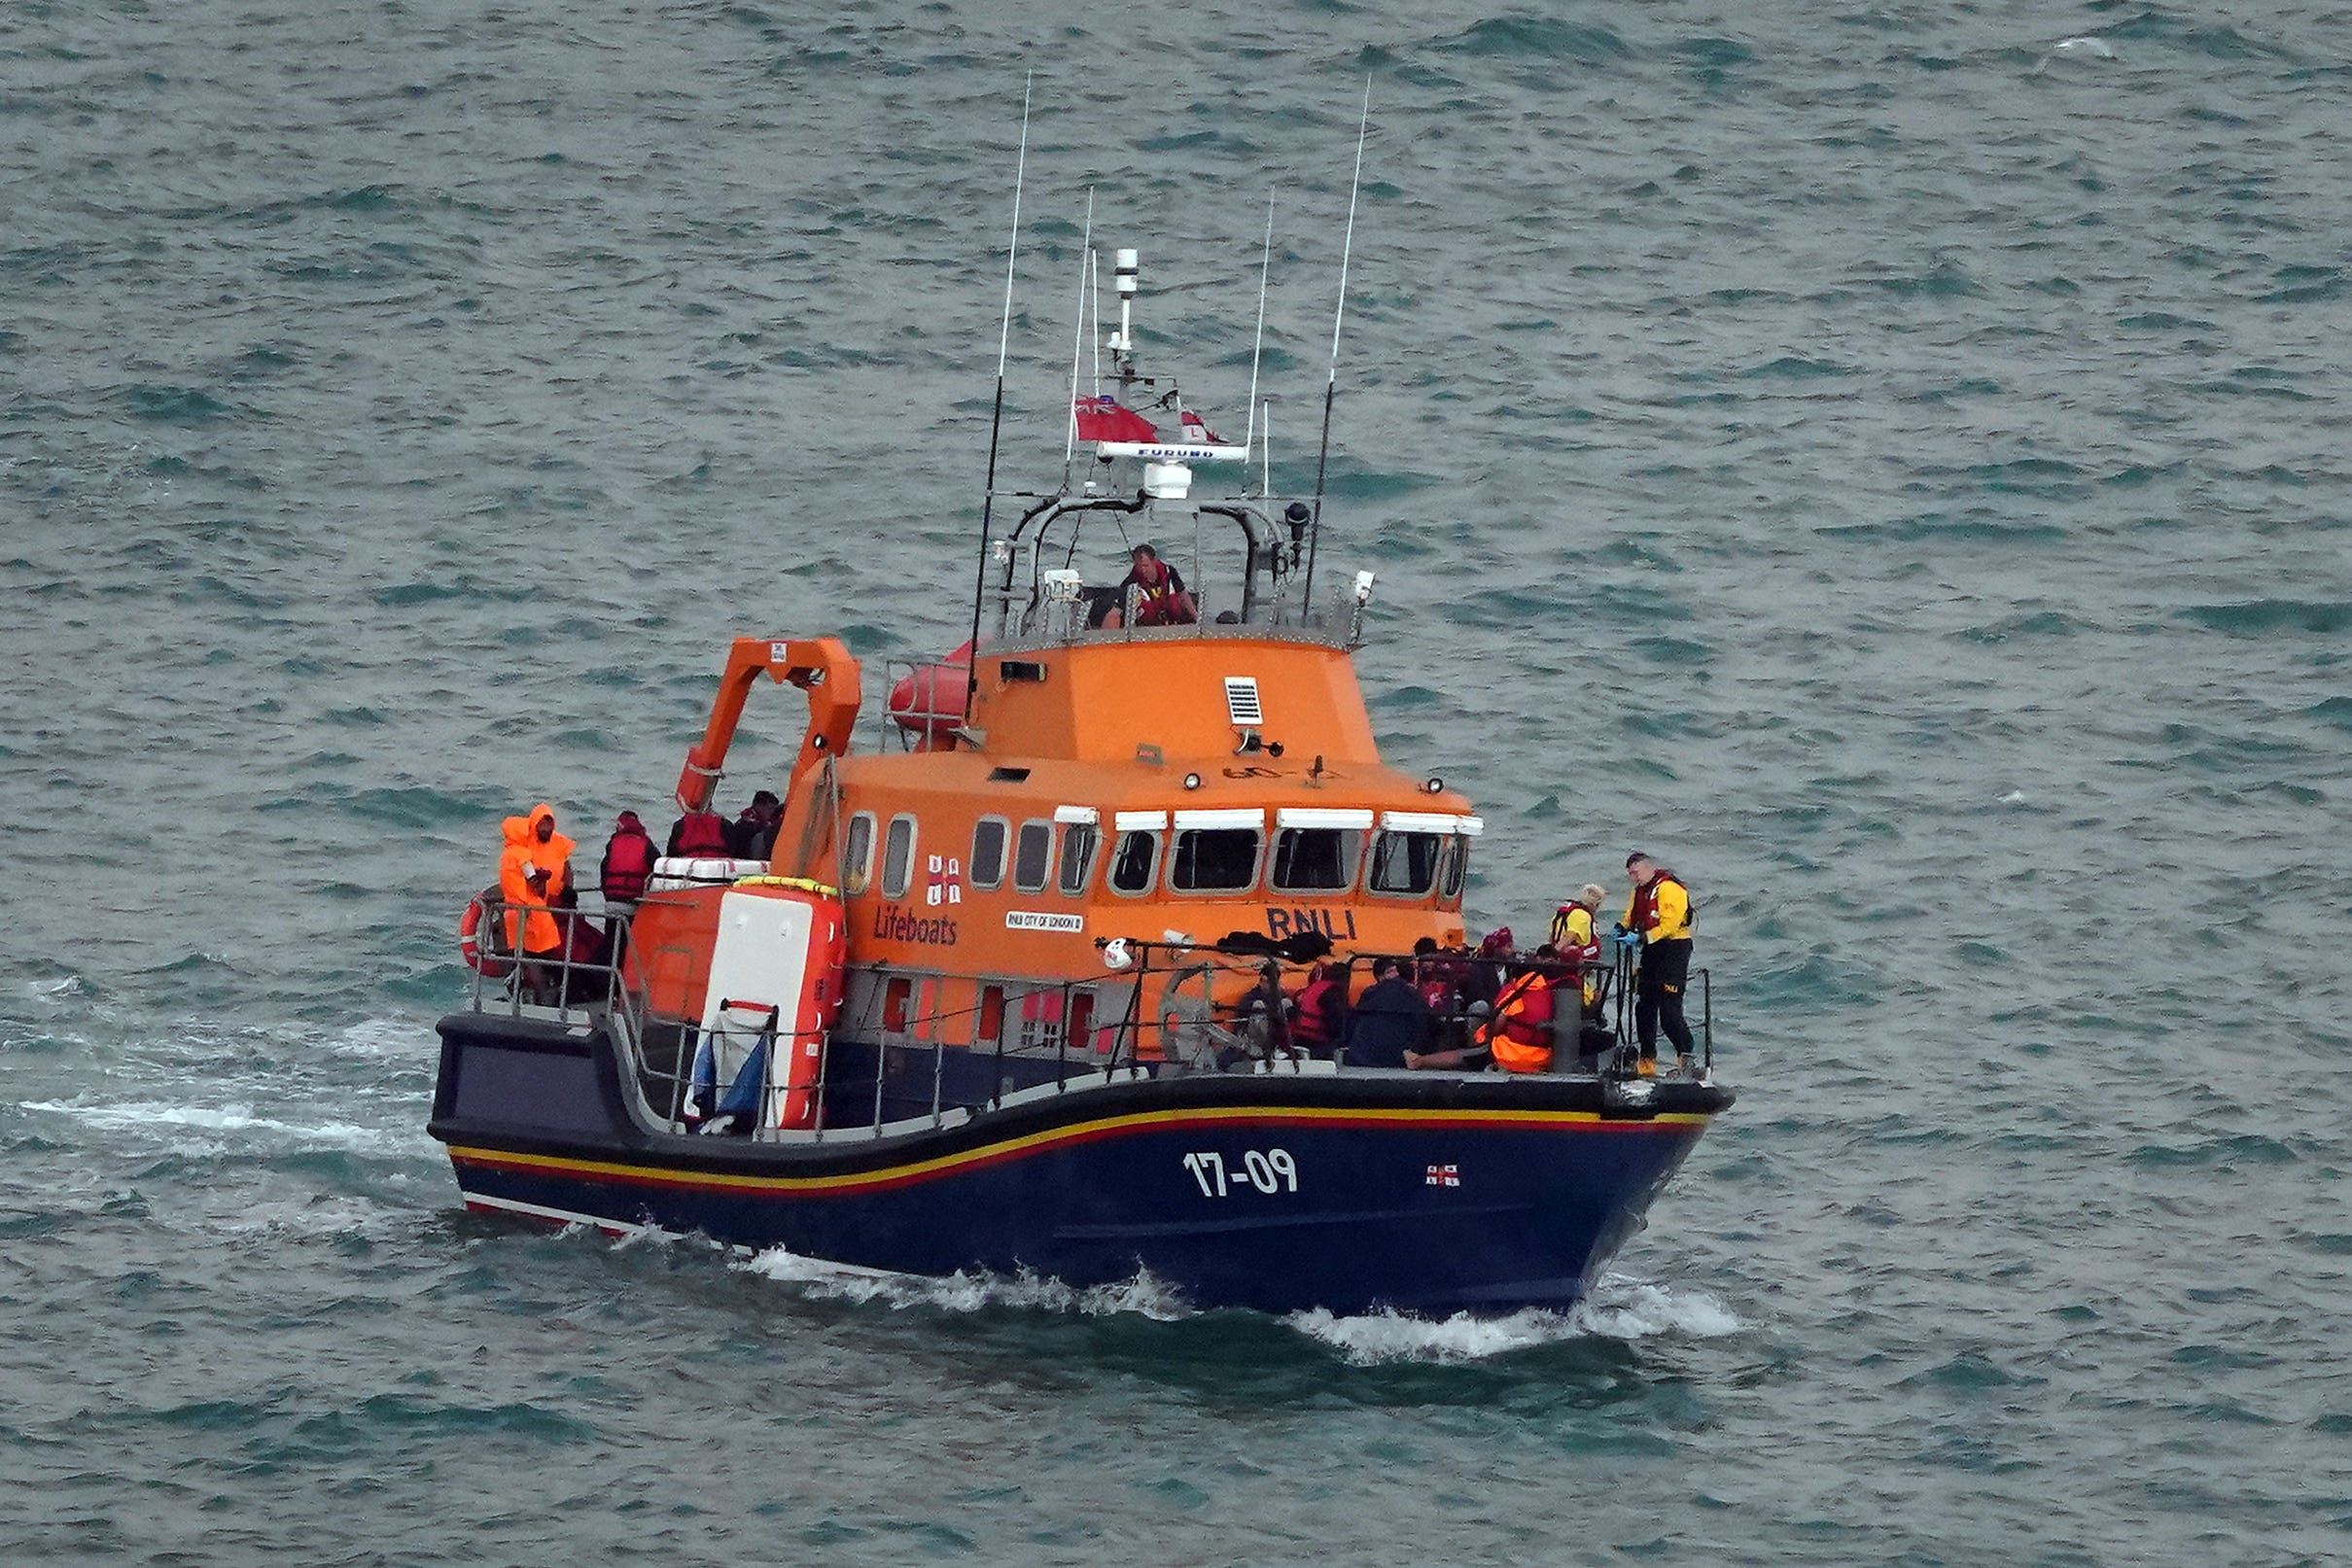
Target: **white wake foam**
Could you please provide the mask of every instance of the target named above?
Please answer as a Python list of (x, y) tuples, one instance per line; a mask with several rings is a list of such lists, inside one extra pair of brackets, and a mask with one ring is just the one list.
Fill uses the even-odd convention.
[(772, 1249), (736, 1265), (739, 1269), (825, 1297), (858, 1303), (880, 1302), (895, 1309), (922, 1307), (960, 1312), (1007, 1307), (1090, 1316), (1131, 1313), (1156, 1321), (1173, 1321), (1192, 1313), (1172, 1289), (1145, 1272), (1113, 1284), (1082, 1288), (1026, 1272), (1013, 1275), (962, 1272), (938, 1278), (853, 1268)]
[(1497, 1318), (1458, 1313), (1442, 1320), (1418, 1318), (1387, 1311), (1343, 1317), (1321, 1309), (1293, 1314), (1284, 1320), (1291, 1327), (1337, 1349), (1352, 1363), (1364, 1366), (1402, 1361), (1452, 1363), (1477, 1361), (1556, 1342), (1597, 1338), (1631, 1342), (1662, 1337), (1715, 1338), (1737, 1333), (1743, 1325), (1723, 1304), (1703, 1292), (1611, 1278), (1604, 1280), (1593, 1298), (1565, 1311), (1528, 1307)]
[[(251, 1103), (210, 1107), (149, 1101), (98, 1104), (77, 1101), (22, 1101), (24, 1110), (65, 1116), (100, 1131), (158, 1135), (171, 1142), (173, 1131), (233, 1134), (261, 1134), (297, 1147), (355, 1149), (373, 1152), (404, 1147), (421, 1141), (422, 1134), (409, 1130), (395, 1131), (336, 1121), (302, 1123), (257, 1115)], [(205, 1152), (218, 1152), (228, 1146), (228, 1139), (207, 1139), (202, 1146)]]
[[(1711, 1339), (1738, 1333), (1745, 1325), (1726, 1305), (1703, 1291), (1609, 1276), (1589, 1300), (1566, 1311), (1533, 1308), (1487, 1318), (1461, 1312), (1438, 1321), (1387, 1311), (1345, 1317), (1319, 1308), (1285, 1316), (1283, 1324), (1337, 1350), (1353, 1364), (1477, 1361), (1563, 1341), (1605, 1339), (1632, 1342), (1662, 1338)], [(1079, 1289), (1047, 1276), (965, 1272), (934, 1278), (839, 1265), (774, 1249), (736, 1263), (735, 1268), (825, 1298), (904, 1309), (922, 1307), (961, 1313), (1006, 1307), (1085, 1316), (1131, 1314), (1161, 1323), (1198, 1315), (1175, 1289), (1145, 1272), (1115, 1284)]]

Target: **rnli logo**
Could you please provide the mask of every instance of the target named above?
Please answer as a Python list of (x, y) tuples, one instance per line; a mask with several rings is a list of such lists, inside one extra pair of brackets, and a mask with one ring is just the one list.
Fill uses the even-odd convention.
[(1439, 1165), (1432, 1164), (1426, 1167), (1425, 1186), (1458, 1187), (1461, 1183), (1457, 1166), (1453, 1164)]
[(929, 858), (925, 902), (930, 906), (956, 905), (962, 902), (963, 889), (960, 862), (957, 858), (931, 854)]

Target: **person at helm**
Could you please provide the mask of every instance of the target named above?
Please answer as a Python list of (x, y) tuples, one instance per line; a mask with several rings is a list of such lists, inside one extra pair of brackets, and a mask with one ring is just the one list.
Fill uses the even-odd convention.
[(1615, 941), (1637, 961), (1635, 1026), (1639, 1056), (1638, 1070), (1645, 1075), (1656, 1071), (1656, 1040), (1661, 1028), (1676, 1047), (1681, 1070), (1687, 1075), (1696, 1071), (1693, 1035), (1684, 1015), (1683, 999), (1692, 951), (1693, 914), (1688, 888), (1672, 873), (1639, 851), (1627, 858), (1627, 872), (1632, 889), (1624, 918), (1616, 926)]
[(1153, 545), (1142, 543), (1133, 547), (1131, 570), (1118, 586), (1123, 601), (1132, 603), (1134, 610), (1126, 618), (1126, 623), (1137, 627), (1197, 623), (1198, 606), (1175, 568), (1160, 559)]

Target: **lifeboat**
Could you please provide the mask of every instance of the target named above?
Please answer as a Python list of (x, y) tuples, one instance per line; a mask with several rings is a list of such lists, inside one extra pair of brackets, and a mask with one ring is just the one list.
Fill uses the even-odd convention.
[[(1088, 448), (1092, 477), (983, 521), (972, 643), (899, 679), (863, 730), (860, 663), (833, 637), (738, 636), (728, 646), (704, 732), (686, 749), (674, 793), (680, 809), (719, 808), (721, 791), (776, 788), (784, 806), (768, 859), (664, 860), (635, 907), (612, 907), (591, 979), (546, 1006), (484, 962), (470, 1004), (444, 1019), (433, 1121), (469, 1208), (533, 1222), (707, 1237), (872, 1271), (1033, 1271), (1083, 1287), (1149, 1275), (1200, 1307), (1498, 1312), (1576, 1302), (1734, 1094), (1712, 1072), (1712, 1039), (1684, 1070), (1640, 1077), (1622, 1057), (1624, 973), (1473, 950), (1461, 901), (1486, 822), (1459, 789), (1384, 757), (1355, 675), (1373, 575), (1340, 575), (1319, 534), (1324, 498), (1272, 494), (1256, 432), (1228, 446), (1195, 414), (1167, 436), (1134, 353), (1135, 252), (1119, 251), (1109, 376), (1072, 399), (1065, 436)], [(1495, 982), (1531, 966), (1593, 988), (1597, 1008), (1558, 1007), (1549, 1071), (1492, 1071), (1478, 1050)], [(726, 758), (747, 702), (775, 685), (806, 702), (806, 728), (782, 775), (730, 780)], [(1415, 1052), (1383, 1062), (1372, 984), (1393, 958), (1439, 1009), (1405, 1015)], [(1312, 977), (1329, 980), (1326, 1039), (1312, 1049), (1289, 1032), (1288, 1009)], [(1222, 492), (1196, 494), (1195, 469), (1239, 474)], [(1129, 616), (1138, 583), (1172, 612)]]

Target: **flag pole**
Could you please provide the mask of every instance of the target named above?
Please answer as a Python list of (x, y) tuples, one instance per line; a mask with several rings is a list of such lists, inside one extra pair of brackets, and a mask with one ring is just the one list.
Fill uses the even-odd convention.
[(1270, 188), (1267, 220), (1261, 261), (1261, 279), (1252, 358), (1252, 369), (1248, 401), (1248, 429), (1246, 435), (1244, 464), (1248, 449), (1254, 442), (1257, 426), (1258, 390), (1271, 253), (1271, 237), (1274, 218), (1275, 192)]
[(1064, 490), (1069, 488), (1077, 432), (1075, 404), (1085, 332), (1085, 309), (1088, 267), (1087, 261), (1091, 254), (1091, 227), (1095, 195), (1094, 187), (1088, 189), (1086, 214), (1079, 259), (1077, 303), (1073, 328), (1073, 343), (1066, 441)]
[(967, 678), (964, 711), (965, 723), (968, 726), (977, 686), (977, 642), (980, 632), (993, 521), (993, 504), (1004, 396), (1019, 221), (1026, 158), (1026, 136), (1030, 120), (1034, 70), (1025, 78), (1024, 100), (1016, 171), (1016, 179), (995, 399), (983, 506), (983, 527), (975, 573), (971, 637), (966, 650)]
[(1323, 418), (1301, 610), (1302, 619), (1312, 613), (1312, 589), (1319, 534), (1320, 510), (1323, 499), (1341, 331), (1344, 315), (1347, 281), (1366, 135), (1372, 81), (1367, 77), (1343, 253), (1343, 260)]

